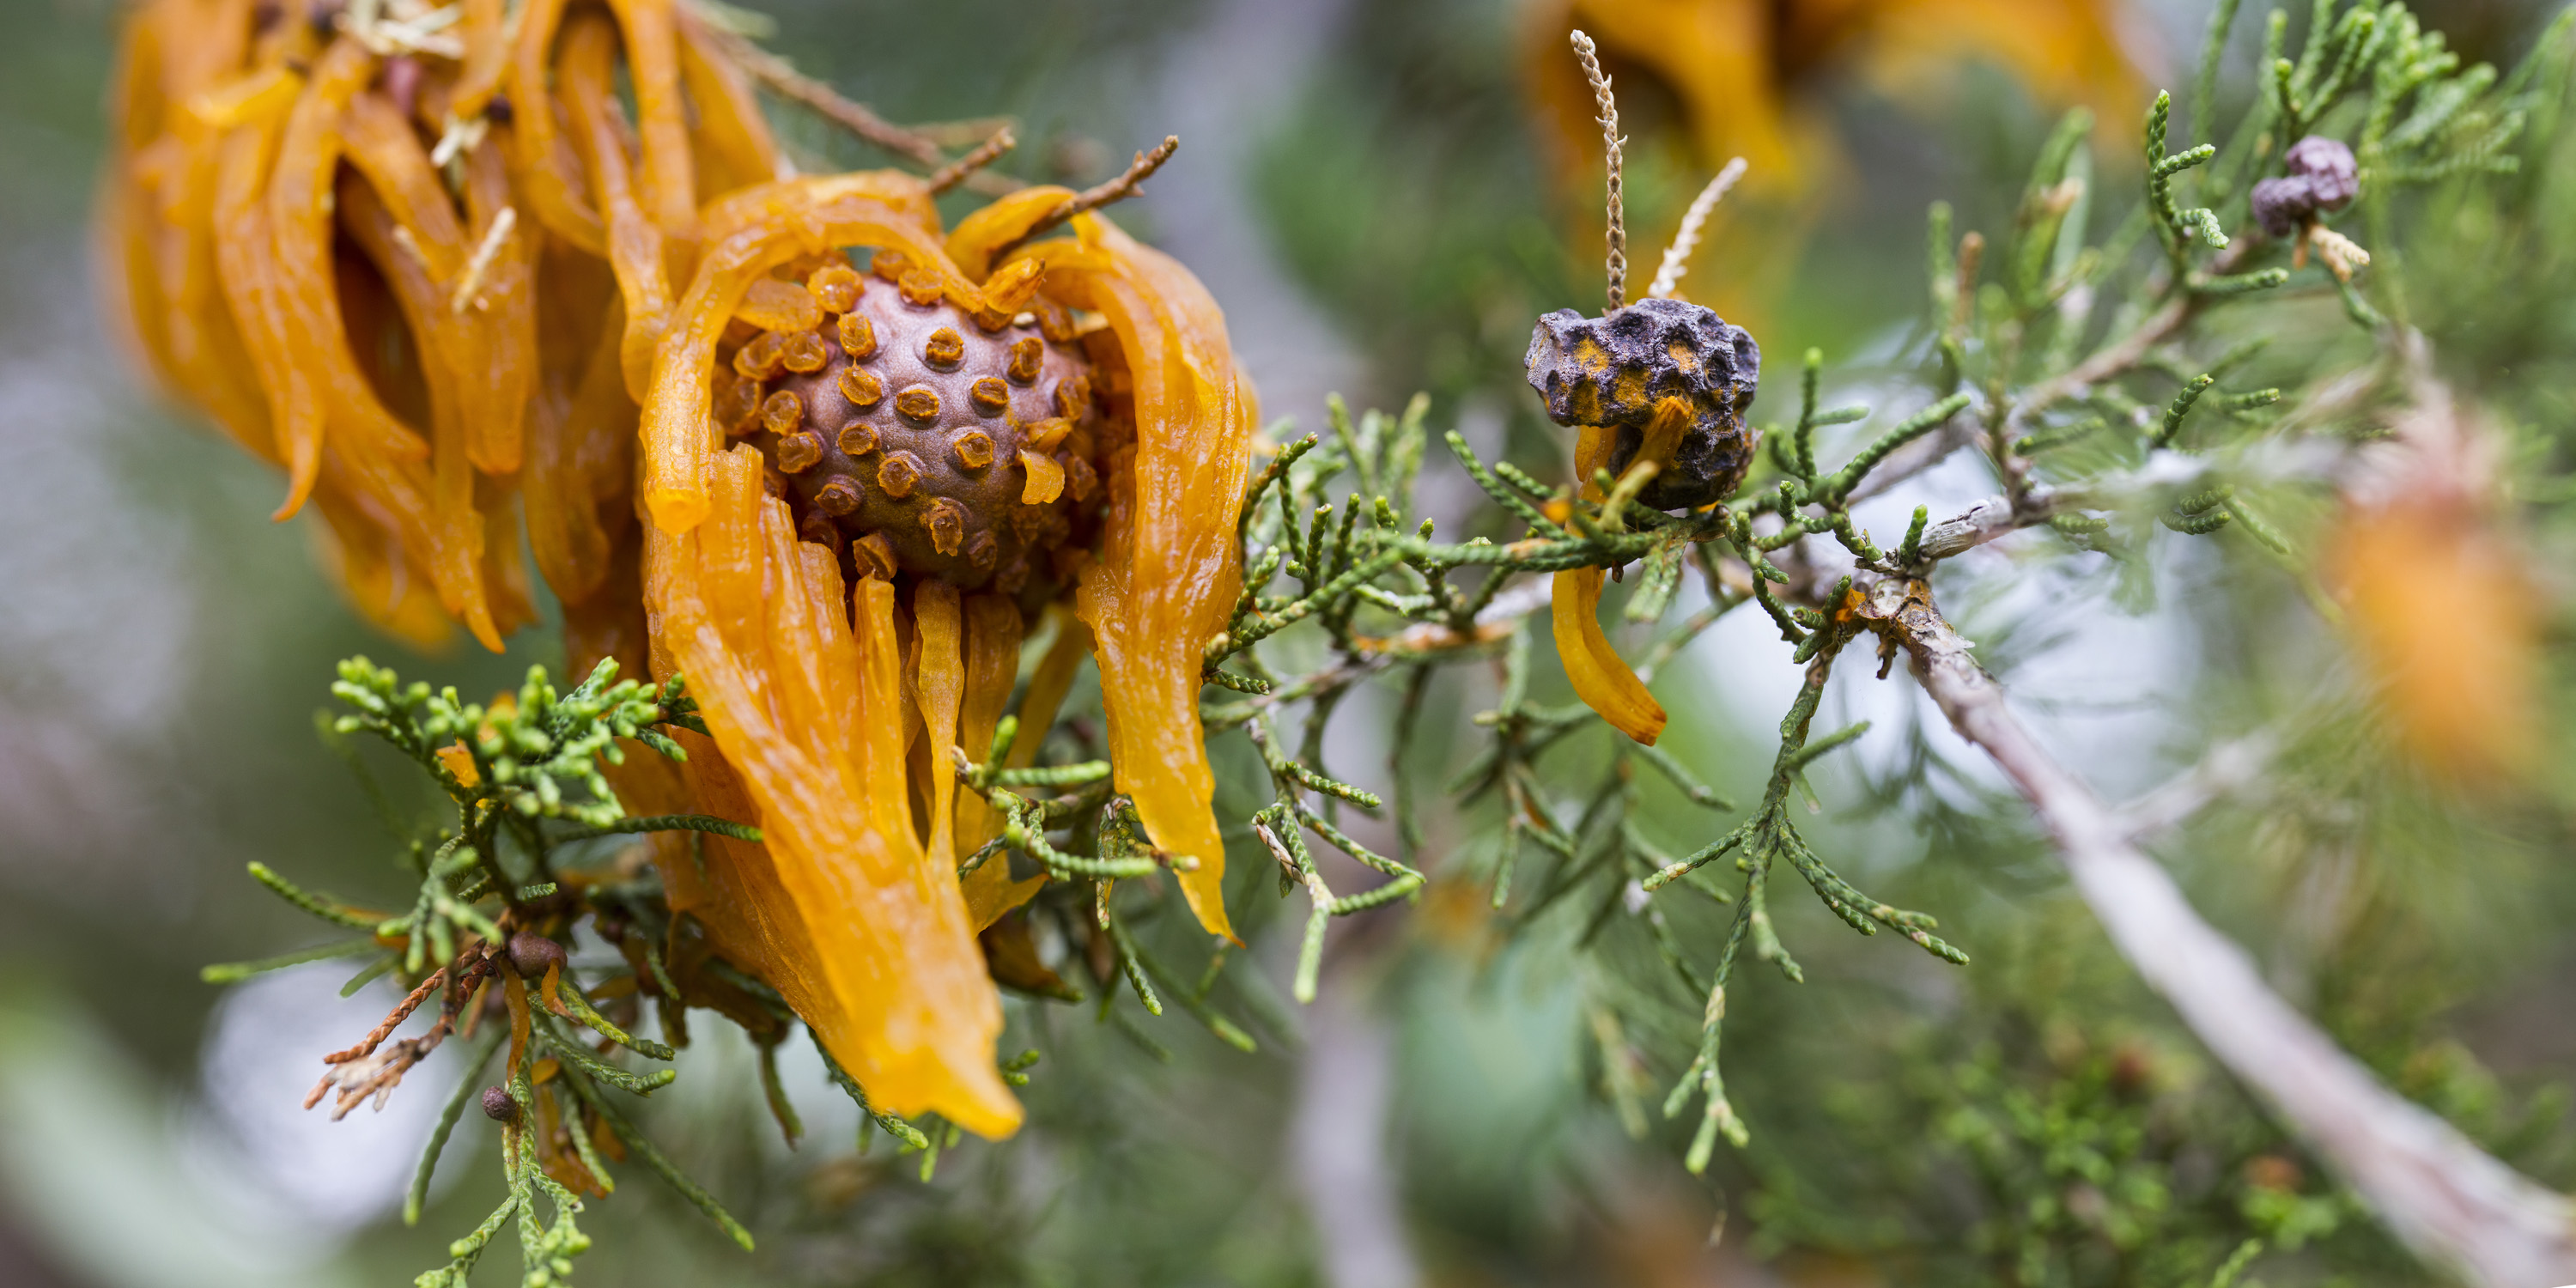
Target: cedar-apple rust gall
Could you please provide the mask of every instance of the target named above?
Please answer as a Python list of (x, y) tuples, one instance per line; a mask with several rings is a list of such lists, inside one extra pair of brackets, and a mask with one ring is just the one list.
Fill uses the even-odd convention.
[(1068, 583), (1098, 518), (1104, 427), (1079, 326), (1065, 308), (1036, 298), (1044, 270), (1032, 262), (972, 315), (947, 297), (939, 280), (890, 251), (877, 253), (866, 276), (833, 262), (774, 295), (786, 302), (760, 320), (778, 323), (738, 349), (715, 400), (719, 424), (758, 446), (770, 470), (766, 485), (789, 502), (801, 538), (845, 555), (848, 575), (935, 577), (967, 590), (991, 589), (1034, 612)]
[[(877, 117), (750, 42), (721, 7), (648, 0), (605, 6), (399, 0), (298, 9), (249, 0), (146, 0), (132, 9), (102, 216), (118, 309), (162, 385), (284, 476), (279, 518), (309, 514), (354, 608), (388, 631), (426, 646), (460, 626), (492, 650), (539, 616), (523, 548), (563, 608), (564, 648), (576, 677), (603, 664), (693, 700), (698, 713), (644, 757), (599, 756), (599, 790), (612, 787), (687, 934), (644, 934), (668, 960), (631, 962), (660, 999), (774, 1028), (755, 991), (772, 989), (876, 1110), (1004, 1136), (1022, 1115), (995, 1059), (1002, 1010), (979, 934), (1045, 883), (962, 861), (1005, 835), (1006, 819), (950, 771), (953, 748), (982, 759), (1007, 715), (1042, 743), (1082, 657), (1097, 658), (1114, 793), (1150, 862), (1169, 869), (1206, 932), (1231, 935), (1198, 697), (1203, 642), (1227, 623), (1254, 409), (1215, 303), (1187, 268), (1128, 237), (1102, 213), (1176, 154), (1170, 137), (1095, 189), (1025, 186), (984, 169), (1012, 147), (1008, 128), (964, 154)], [(564, 914), (511, 898), (492, 920), (461, 905), (496, 897), (498, 854), (443, 850), (457, 877), (421, 905), (456, 908), (402, 947), (407, 973), (480, 951), (508, 962), (514, 1061), (535, 1061), (549, 1023), (610, 1024), (563, 962)], [(549, 741), (543, 714), (494, 709), (527, 742), (495, 757), (465, 729), (437, 737), (467, 831)], [(800, 175), (777, 146), (762, 90), (919, 168)], [(1014, 704), (1023, 645), (1043, 641), (1053, 678)], [(958, 187), (998, 197), (949, 228), (934, 199)], [(540, 1086), (531, 1114), (553, 1115), (557, 1089)], [(511, 988), (540, 994), (532, 1021)]]
[[(1731, 497), (1751, 464), (1758, 434), (1743, 419), (1759, 388), (1760, 350), (1752, 335), (1702, 306), (1671, 298), (1710, 209), (1746, 170), (1739, 157), (1712, 179), (1686, 214), (1647, 298), (1627, 303), (1622, 151), (1615, 97), (1591, 39), (1579, 29), (1568, 38), (1597, 103), (1607, 165), (1606, 312), (1594, 319), (1564, 308), (1538, 319), (1525, 361), (1526, 377), (1556, 423), (1576, 430), (1575, 481), (1589, 499), (1602, 500), (1594, 475), (1605, 468), (1618, 480), (1617, 493), (1651, 508), (1669, 510), (1716, 505)], [(1555, 574), (1553, 616), (1558, 652), (1579, 697), (1616, 728), (1640, 743), (1654, 744), (1666, 723), (1666, 713), (1617, 651), (1597, 621), (1604, 571), (1580, 567)]]
[(1528, 380), (1557, 424), (1576, 428), (1596, 426), (1616, 431), (1606, 465), (1617, 476), (1635, 462), (1664, 401), (1681, 399), (1688, 420), (1655, 474), (1635, 495), (1638, 501), (1654, 509), (1673, 510), (1715, 503), (1732, 495), (1749, 467), (1759, 435), (1743, 419), (1758, 390), (1761, 352), (1752, 336), (1704, 307), (1679, 300), (1649, 298), (1589, 319), (1568, 308), (1542, 316), (1534, 329), (1525, 365)]

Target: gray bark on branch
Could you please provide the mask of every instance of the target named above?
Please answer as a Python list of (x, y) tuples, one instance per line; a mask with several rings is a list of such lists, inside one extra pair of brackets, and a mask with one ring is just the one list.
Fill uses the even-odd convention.
[(1868, 585), (1861, 615), (1908, 654), (1913, 672), (1959, 733), (1987, 753), (2012, 781), (2052, 838), (2070, 877), (2120, 952), (2226, 1067), (2371, 1205), (2388, 1227), (2421, 1256), (2487, 1288), (2539, 1288), (2576, 1282), (2576, 1204), (2508, 1167), (2439, 1117), (2393, 1092), (2270, 988), (2246, 953), (2196, 914), (2166, 871), (2137, 848), (2124, 821), (2042, 748), (2007, 707), (2001, 687), (1974, 661), (1970, 645), (1941, 616), (1923, 582), (1885, 578)]

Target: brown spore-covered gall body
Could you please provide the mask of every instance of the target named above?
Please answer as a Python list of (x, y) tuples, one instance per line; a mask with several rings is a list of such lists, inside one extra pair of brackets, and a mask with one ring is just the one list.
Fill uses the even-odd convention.
[(835, 259), (812, 270), (805, 283), (763, 283), (736, 316), (762, 329), (736, 350), (714, 408), (719, 425), (759, 447), (806, 540), (833, 546), (854, 576), (911, 574), (1014, 596), (1062, 581), (1059, 552), (1068, 550), (1099, 491), (1099, 415), (1093, 373), (1068, 316), (1040, 301), (1032, 312), (968, 311), (944, 296), (938, 276), (909, 267), (893, 252), (879, 252), (865, 276)]
[(1540, 317), (1524, 363), (1528, 382), (1544, 398), (1551, 419), (1565, 427), (1602, 426), (1616, 433), (1607, 466), (1615, 474), (1624, 471), (1642, 445), (1643, 434), (1663, 399), (1678, 398), (1689, 404), (1691, 419), (1670, 463), (1638, 494), (1640, 502), (1663, 511), (1711, 504), (1731, 497), (1750, 465), (1759, 434), (1743, 418), (1758, 391), (1760, 352), (1752, 336), (1704, 307), (1679, 300), (1649, 297), (1594, 319), (1565, 308)]

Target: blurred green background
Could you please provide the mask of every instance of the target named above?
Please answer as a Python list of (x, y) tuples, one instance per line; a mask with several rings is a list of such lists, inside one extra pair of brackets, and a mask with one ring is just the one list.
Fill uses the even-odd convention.
[[(2029, 1230), (2050, 1253), (2019, 1282), (2196, 1283), (2245, 1236), (2267, 1238), (2272, 1283), (2424, 1281), (2207, 1063), (2104, 945), (2013, 801), (1903, 683), (1839, 677), (1826, 719), (1879, 721), (1867, 744), (1817, 775), (1819, 846), (1884, 897), (1933, 911), (1978, 960), (1964, 972), (1844, 930), (1803, 897), (1777, 905), (1810, 982), (1754, 981), (1730, 1020), (1727, 1076), (1755, 1145), (1693, 1180), (1659, 1120), (1633, 1140), (1603, 1087), (1640, 1076), (1650, 1113), (1672, 1071), (1628, 1069), (1586, 1001), (1633, 986), (1617, 961), (1578, 966), (1571, 915), (1503, 944), (1480, 911), (1485, 815), (1435, 823), (1430, 853), (1456, 880), (1337, 931), (1323, 1000), (1290, 1015), (1281, 934), (1258, 938), (1246, 998), (1274, 1042), (1246, 1057), (1169, 1018), (1151, 1032), (1168, 1061), (1083, 1009), (1015, 1010), (1015, 1038), (1044, 1049), (1022, 1138), (964, 1147), (925, 1185), (887, 1149), (853, 1154), (854, 1116), (807, 1059), (789, 1072), (810, 1132), (791, 1155), (744, 1086), (749, 1047), (710, 1033), (652, 1115), (658, 1133), (759, 1235), (749, 1258), (640, 1176), (584, 1220), (600, 1244), (580, 1273), (602, 1283), (1687, 1284), (1993, 1282)], [(449, 1067), (435, 1062), (385, 1110), (334, 1124), (296, 1109), (319, 1054), (382, 1013), (382, 987), (343, 1001), (329, 963), (219, 993), (196, 970), (311, 942), (314, 929), (240, 875), (251, 859), (352, 897), (392, 888), (388, 836), (313, 727), (334, 659), (359, 651), (474, 694), (559, 656), (541, 629), (505, 656), (416, 657), (361, 628), (320, 574), (298, 524), (268, 525), (279, 481), (159, 404), (96, 315), (86, 232), (116, 10), (103, 0), (0, 0), (0, 1284), (38, 1288), (402, 1283), (488, 1207), (493, 1143), (470, 1122), (420, 1229), (398, 1223), (399, 1195)], [(1556, 477), (1564, 448), (1520, 382), (1519, 357), (1538, 312), (1595, 301), (1598, 274), (1542, 164), (1519, 81), (1521, 7), (1501, 0), (956, 0), (938, 5), (777, 3), (778, 49), (899, 121), (1016, 116), (1024, 178), (1092, 182), (1168, 131), (1181, 155), (1120, 218), (1210, 283), (1271, 416), (1318, 427), (1327, 391), (1388, 408), (1429, 389), (1434, 425)], [(2405, 798), (2356, 823), (2326, 726), (2304, 732), (2275, 798), (2216, 809), (2166, 852), (2200, 905), (2376, 1068), (2544, 1180), (2576, 1181), (2549, 1081), (2576, 1072), (2576, 892), (2557, 803), (2482, 811)], [(2335, 650), (2313, 622), (2283, 622), (2278, 574), (2195, 548), (2149, 567), (2150, 598), (2101, 565), (2013, 550), (1982, 556), (1952, 600), (2045, 738), (2113, 798), (2153, 787), (2216, 732), (2298, 705)], [(1922, 209), (1946, 196), (1967, 228), (2003, 222), (2050, 115), (1996, 70), (1970, 67), (1931, 113), (1850, 81), (1817, 87), (1860, 181), (1825, 207), (1766, 333), (1772, 414), (1803, 347), (1822, 345), (1863, 399), (1919, 310)], [(1669, 748), (1726, 792), (1754, 785), (1796, 672), (1755, 621), (1728, 622), (1660, 686), (1678, 718)], [(2550, 5), (2462, 0), (2421, 7), (2471, 57), (2511, 58)], [(2127, 12), (2147, 81), (2171, 85), (2204, 17), (2196, 2), (2157, 0)], [(1632, 224), (1655, 245), (1697, 181), (1644, 137)], [(1423, 786), (1494, 681), (1475, 668), (1435, 685)], [(1389, 697), (1339, 717), (1332, 759), (1361, 782), (1382, 758)], [(787, 120), (787, 139), (815, 164), (883, 163), (810, 121)], [(1716, 833), (1668, 793), (1648, 829), (1677, 853)], [(1443, 460), (1424, 495), (1450, 532), (1474, 495)], [(1697, 1014), (1674, 1008), (1671, 1031), (1624, 1035), (1660, 1061), (1687, 1047)], [(1982, 495), (1972, 468), (1932, 475), (1907, 503)], [(2469, 371), (2535, 345), (2527, 327), (2466, 351)]]

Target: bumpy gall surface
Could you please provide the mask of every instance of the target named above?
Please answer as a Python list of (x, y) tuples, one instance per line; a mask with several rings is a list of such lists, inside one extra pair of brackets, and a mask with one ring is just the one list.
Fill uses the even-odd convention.
[(1563, 426), (1599, 425), (1617, 430), (1608, 468), (1618, 474), (1633, 459), (1660, 400), (1676, 396), (1691, 404), (1692, 416), (1672, 463), (1638, 494), (1641, 502), (1665, 510), (1706, 505), (1730, 496), (1749, 467), (1758, 433), (1743, 421), (1758, 388), (1760, 353), (1752, 336), (1706, 308), (1679, 300), (1648, 298), (1593, 319), (1567, 308), (1539, 318), (1525, 363), (1528, 382), (1544, 399), (1551, 419)]
[[(816, 330), (762, 334), (745, 344), (732, 362), (733, 382), (720, 389), (714, 414), (727, 430), (759, 446), (798, 518), (800, 535), (846, 554), (855, 575), (908, 573), (1011, 594), (1052, 574), (1048, 554), (1065, 542), (1098, 484), (1093, 454), (1099, 418), (1089, 363), (1061, 326), (1044, 326), (1034, 314), (978, 319), (940, 295), (936, 278), (890, 266), (894, 280), (829, 267), (814, 274), (812, 290), (826, 313)], [(1036, 488), (1025, 455), (1040, 458)]]

